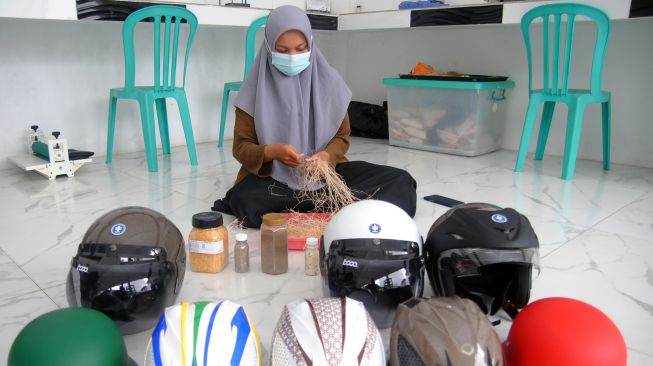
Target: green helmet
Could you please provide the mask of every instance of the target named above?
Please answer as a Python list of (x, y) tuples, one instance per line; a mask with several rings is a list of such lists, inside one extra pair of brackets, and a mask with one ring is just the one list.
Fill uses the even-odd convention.
[(128, 356), (123, 338), (115, 323), (105, 315), (98, 311), (86, 308), (67, 308), (53, 311), (42, 315), (33, 320), (22, 329), (14, 341), (9, 352), (8, 366), (46, 365), (55, 366), (136, 366), (137, 364)]

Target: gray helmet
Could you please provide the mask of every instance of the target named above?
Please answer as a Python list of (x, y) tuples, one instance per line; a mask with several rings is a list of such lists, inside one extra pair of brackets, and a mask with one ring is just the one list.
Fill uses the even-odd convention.
[(390, 366), (498, 366), (503, 365), (502, 347), (498, 336), (486, 316), (473, 301), (455, 296), (426, 299), (413, 298), (398, 306), (391, 332)]
[(115, 321), (123, 334), (132, 334), (153, 328), (166, 307), (173, 304), (180, 290), (184, 278), (186, 258), (184, 239), (176, 226), (162, 214), (147, 208), (139, 207), (123, 207), (104, 214), (90, 226), (79, 245), (77, 254), (72, 260), (67, 283), (67, 293), (68, 301), (71, 306), (83, 306), (101, 311)]

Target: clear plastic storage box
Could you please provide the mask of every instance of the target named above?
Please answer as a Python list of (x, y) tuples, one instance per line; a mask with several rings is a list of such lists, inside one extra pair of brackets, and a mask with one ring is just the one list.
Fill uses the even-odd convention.
[(389, 139), (390, 145), (444, 153), (468, 156), (475, 156), (493, 151), (501, 147), (505, 122), (506, 89), (514, 88), (514, 81), (478, 82), (404, 79), (396, 78), (387, 78), (382, 81), (387, 88), (388, 100)]

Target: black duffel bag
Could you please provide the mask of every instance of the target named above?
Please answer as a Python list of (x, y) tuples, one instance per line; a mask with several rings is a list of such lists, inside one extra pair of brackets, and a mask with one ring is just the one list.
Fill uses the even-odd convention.
[(388, 128), (387, 105), (385, 101), (382, 106), (366, 103), (353, 101), (349, 103), (348, 111), (352, 136), (356, 136), (370, 138), (388, 138)]

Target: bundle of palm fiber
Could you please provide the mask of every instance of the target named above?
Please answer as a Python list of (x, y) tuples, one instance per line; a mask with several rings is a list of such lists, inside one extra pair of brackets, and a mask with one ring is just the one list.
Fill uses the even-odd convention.
[[(358, 200), (342, 178), (328, 162), (320, 159), (305, 161), (296, 171), (299, 183), (296, 195), (299, 201), (309, 200), (313, 203), (315, 212), (323, 212), (336, 213), (342, 208)], [(322, 187), (318, 189), (314, 188)]]
[(344, 207), (358, 200), (342, 178), (328, 162), (320, 159), (305, 161), (296, 171), (300, 185), (296, 191), (296, 196), (299, 201), (308, 201), (313, 203), (314, 207), (313, 213), (299, 213), (291, 210), (288, 223), (288, 236), (301, 238), (312, 237), (320, 237), (331, 216)]

